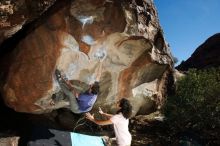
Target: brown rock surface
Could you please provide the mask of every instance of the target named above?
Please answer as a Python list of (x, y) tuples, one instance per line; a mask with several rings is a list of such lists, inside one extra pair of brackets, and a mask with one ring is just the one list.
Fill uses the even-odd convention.
[(55, 67), (66, 73), (67, 77), (72, 80), (79, 80), (88, 84), (94, 82), (94, 77), (102, 61), (103, 67), (102, 74), (100, 82), (101, 86), (101, 92), (98, 97), (95, 107), (103, 106), (105, 111), (114, 111), (114, 105), (115, 101), (123, 97), (129, 98), (133, 104), (134, 110), (134, 114), (147, 114), (155, 108), (156, 101), (162, 101), (166, 94), (167, 87), (165, 82), (167, 74), (171, 73), (173, 63), (171, 57), (170, 51), (165, 42), (154, 5), (151, 1), (122, 1), (114, 0), (110, 1), (98, 0), (75, 0), (70, 3), (50, 16), (40, 25), (23, 38), (18, 44), (9, 57), (5, 55), (0, 66), (3, 71), (0, 77), (4, 80), (1, 81), (1, 92), (7, 105), (19, 112), (38, 113), (48, 112), (56, 108), (68, 107), (68, 103), (60, 103), (54, 106), (50, 104), (51, 96), (61, 90), (55, 78), (54, 73)]
[(51, 6), (55, 1), (56, 0), (15, 0), (17, 1), (11, 0), (1, 0), (0, 5), (0, 44), (6, 39), (10, 37), (22, 28), (24, 25), (29, 23), (37, 18)]
[(3, 146), (18, 146), (19, 137), (9, 137), (5, 138), (0, 138), (0, 145)]

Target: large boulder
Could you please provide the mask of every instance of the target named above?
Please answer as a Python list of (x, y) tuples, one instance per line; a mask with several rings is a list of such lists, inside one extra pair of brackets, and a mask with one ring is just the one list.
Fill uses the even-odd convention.
[(161, 27), (160, 26), (156, 10), (152, 1), (122, 1), (114, 0), (110, 1), (100, 0), (76, 0), (70, 2), (50, 16), (40, 25), (33, 30), (20, 41), (11, 54), (5, 55), (1, 61), (1, 66), (2, 74), (0, 74), (1, 79), (1, 90), (5, 103), (10, 107), (19, 112), (38, 113), (48, 112), (52, 110), (64, 107), (68, 107), (68, 102), (60, 103), (53, 105), (50, 104), (52, 96), (61, 91), (54, 75), (54, 70), (57, 68), (63, 71), (70, 80), (80, 81), (86, 84), (90, 84), (94, 81), (94, 77), (97, 72), (100, 65), (102, 62), (102, 73), (100, 82), (101, 90), (94, 108), (101, 106), (106, 108), (104, 110), (112, 112), (115, 109), (114, 102), (123, 97), (130, 99), (134, 108), (133, 115), (140, 114), (145, 114), (150, 112), (161, 104), (166, 94), (167, 86), (167, 79), (173, 68), (173, 63), (170, 51), (164, 39)]

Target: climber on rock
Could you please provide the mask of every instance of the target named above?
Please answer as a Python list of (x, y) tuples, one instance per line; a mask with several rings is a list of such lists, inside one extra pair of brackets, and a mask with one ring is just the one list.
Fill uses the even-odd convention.
[(58, 82), (61, 88), (61, 89), (68, 99), (70, 104), (70, 108), (73, 113), (83, 113), (87, 112), (91, 110), (93, 106), (96, 101), (99, 91), (99, 80), (101, 75), (102, 69), (101, 71), (101, 66), (100, 64), (98, 71), (95, 81), (93, 84), (89, 85), (89, 89), (85, 92), (81, 93), (78, 93), (76, 89), (72, 83), (63, 75), (61, 73), (57, 68), (55, 71), (55, 75)]

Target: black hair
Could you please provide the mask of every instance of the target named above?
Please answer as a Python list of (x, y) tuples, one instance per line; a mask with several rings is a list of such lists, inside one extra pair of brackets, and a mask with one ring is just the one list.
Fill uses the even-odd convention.
[(120, 113), (121, 112), (123, 116), (127, 119), (131, 117), (132, 111), (132, 104), (131, 106), (130, 101), (124, 98), (122, 98), (119, 102), (119, 106), (121, 109), (116, 113)]
[(91, 92), (92, 94), (96, 94), (96, 96), (99, 92), (99, 87), (100, 89), (99, 82), (95, 82), (92, 86), (91, 88)]

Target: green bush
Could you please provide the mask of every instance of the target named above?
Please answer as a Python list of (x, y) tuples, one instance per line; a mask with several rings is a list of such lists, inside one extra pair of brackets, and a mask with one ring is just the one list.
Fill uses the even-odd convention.
[(211, 69), (201, 70), (192, 69), (188, 71), (187, 75), (177, 82), (175, 95), (169, 96), (163, 108), (163, 112), (166, 118), (166, 121), (171, 125), (171, 129), (174, 129), (180, 132), (188, 129), (201, 132), (201, 133), (212, 138), (220, 134), (219, 130), (220, 128), (220, 68), (209, 68)]

